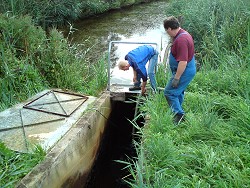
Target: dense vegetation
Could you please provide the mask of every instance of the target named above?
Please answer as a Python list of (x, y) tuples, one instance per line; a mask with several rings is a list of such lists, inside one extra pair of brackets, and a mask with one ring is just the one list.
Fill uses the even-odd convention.
[(14, 187), (15, 183), (16, 183), (29, 172), (36, 165), (41, 161), (42, 161), (45, 156), (45, 153), (41, 147), (37, 146), (32, 154), (25, 153), (25, 154), (9, 150), (3, 143), (0, 143), (0, 186), (1, 188)]
[[(57, 29), (52, 29), (47, 35), (41, 27), (34, 25), (30, 16), (11, 16), (7, 14), (0, 15), (0, 105), (0, 111), (1, 111), (32, 96), (38, 92), (50, 88), (55, 88), (66, 89), (91, 95), (96, 96), (105, 88), (107, 80), (106, 70), (105, 55), (99, 62), (93, 63), (89, 62), (84, 59), (85, 51), (79, 51), (77, 46), (70, 44)], [(34, 166), (42, 160), (45, 154), (41, 149), (34, 151), (34, 154), (26, 154), (14, 152), (8, 149), (0, 142), (0, 187), (14, 187), (15, 183), (25, 176)]]
[(107, 78), (105, 70), (104, 56), (99, 62), (93, 63), (89, 62), (84, 59), (85, 51), (79, 51), (76, 45), (71, 45), (63, 35), (55, 29), (51, 29), (48, 35), (40, 26), (34, 26), (32, 23), (31, 17), (27, 16), (16, 17), (5, 14), (0, 16), (0, 51), (0, 82), (1, 86), (0, 99), (0, 111), (14, 104), (24, 100), (38, 92), (46, 88), (58, 88), (81, 92), (85, 94), (96, 95), (105, 87)]
[[(138, 158), (136, 162), (127, 163), (131, 173), (130, 179), (125, 180), (133, 187), (155, 188), (172, 187), (249, 187), (250, 183), (250, 99), (250, 76), (249, 72), (250, 52), (250, 2), (246, 0), (214, 0), (210, 1), (202, 0), (180, 0), (172, 1), (167, 11), (168, 15), (182, 16), (184, 20), (182, 27), (187, 30), (194, 36), (198, 58), (201, 68), (188, 89), (185, 98), (184, 106), (188, 120), (176, 127), (172, 121), (172, 115), (163, 95), (161, 94), (146, 98), (141, 108), (150, 118), (146, 127), (140, 130), (142, 137), (141, 143), (137, 143)], [(162, 65), (157, 75), (157, 79), (161, 86), (165, 86), (168, 75)]]
[(1, 0), (0, 7), (0, 13), (4, 13), (8, 12), (9, 14), (16, 15), (24, 15), (29, 14), (33, 18), (35, 23), (45, 27), (53, 25), (65, 24), (66, 22), (70, 22), (74, 21), (78, 19), (105, 12), (109, 10), (144, 2), (154, 1), (152, 0), (52, 0), (45, 0), (41, 1), (37, 0)]
[[(50, 1), (27, 1), (19, 0), (15, 1), (3, 0), (0, 5), (0, 33), (0, 111), (25, 100), (44, 89), (53, 88), (67, 89), (73, 91), (89, 95), (97, 96), (106, 86), (107, 79), (106, 64), (106, 53), (99, 61), (94, 63), (87, 60), (85, 56), (89, 49), (79, 50), (78, 46), (70, 44), (68, 40), (59, 31), (52, 27), (49, 30), (50, 23), (57, 25), (67, 21), (73, 20), (73, 17), (69, 17), (63, 8), (68, 1), (62, 2), (58, 1), (57, 3)], [(33, 154), (20, 153), (9, 150), (4, 144), (0, 143), (0, 187), (12, 187), (34, 167), (38, 163), (42, 160), (45, 155), (41, 148), (37, 147)], [(97, 1), (91, 1), (93, 7), (98, 7)], [(70, 7), (74, 8), (72, 3)], [(62, 17), (62, 15), (67, 15), (66, 17)], [(56, 14), (51, 17), (52, 13)], [(73, 13), (69, 10), (71, 15)]]

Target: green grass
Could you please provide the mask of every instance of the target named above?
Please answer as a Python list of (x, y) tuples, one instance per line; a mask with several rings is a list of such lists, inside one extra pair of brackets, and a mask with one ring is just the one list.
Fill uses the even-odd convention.
[(57, 29), (51, 29), (47, 35), (41, 27), (34, 26), (31, 17), (27, 16), (11, 16), (7, 15), (0, 15), (0, 28), (1, 32), (0, 37), (0, 86), (0, 110), (3, 110), (32, 96), (36, 93), (48, 88), (57, 88), (74, 91), (88, 95), (92, 95), (96, 96), (106, 87), (107, 79), (105, 56), (96, 63), (89, 62), (79, 55), (87, 53), (88, 49), (84, 49), (87, 51), (82, 51), (75, 45), (71, 45)]
[[(178, 126), (174, 125), (172, 121), (173, 116), (162, 93), (144, 99), (144, 104), (140, 108), (143, 116), (150, 117), (145, 127), (139, 131), (142, 136), (141, 143), (136, 143), (138, 159), (127, 163), (131, 173), (131, 177), (125, 180), (133, 187), (157, 188), (178, 187), (245, 187), (250, 187), (250, 147), (249, 143), (250, 137), (250, 85), (249, 64), (250, 40), (249, 33), (250, 29), (249, 10), (249, 1), (222, 0), (218, 1), (190, 1), (182, 0), (171, 2), (167, 12), (176, 16), (180, 15), (184, 17), (183, 27), (189, 31), (194, 36), (196, 47), (199, 53), (199, 61), (201, 68), (188, 88), (185, 96), (184, 107), (187, 120)], [(160, 65), (157, 74), (157, 80), (160, 87), (164, 87), (168, 79), (169, 70)]]
[(45, 152), (43, 151), (41, 147), (37, 146), (31, 154), (25, 153), (21, 153), (13, 151), (7, 148), (4, 144), (0, 142), (0, 184), (1, 188), (6, 188), (15, 187), (15, 183), (16, 183), (22, 178), (36, 165), (41, 161), (43, 160), (45, 156)]
[(111, 9), (117, 9), (126, 6), (139, 3), (145, 1), (141, 0), (82, 0), (52, 0), (54, 1), (46, 0), (41, 1), (35, 0), (1, 0), (0, 7), (0, 13), (4, 13), (8, 12), (8, 14), (16, 16), (27, 15), (28, 13), (36, 24), (42, 26), (45, 30), (52, 26), (56, 26), (63, 25), (67, 24), (69, 22), (73, 22), (81, 18), (90, 17), (88, 16), (99, 14), (107, 11)]
[(250, 137), (250, 115), (249, 104), (245, 103), (244, 99), (232, 97), (225, 95), (212, 94), (206, 95), (191, 93), (187, 93), (186, 98), (185, 109), (187, 109), (187, 121), (176, 127), (172, 122), (172, 117), (164, 97), (160, 94), (151, 99), (145, 100), (145, 108), (150, 116), (150, 120), (142, 130), (142, 143), (137, 143), (138, 151), (138, 158), (136, 162), (130, 163), (131, 173), (134, 179), (129, 181), (132, 187), (231, 187), (248, 187), (250, 182), (249, 177), (250, 173), (249, 169), (250, 165), (249, 143)]

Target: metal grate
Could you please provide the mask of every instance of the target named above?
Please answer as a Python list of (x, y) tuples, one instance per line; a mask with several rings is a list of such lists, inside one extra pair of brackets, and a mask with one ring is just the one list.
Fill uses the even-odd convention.
[(84, 95), (61, 91), (56, 90), (52, 90), (39, 97), (24, 105), (23, 108), (24, 108), (37, 111), (61, 116), (68, 117), (80, 107), (88, 98), (89, 97), (84, 96)]

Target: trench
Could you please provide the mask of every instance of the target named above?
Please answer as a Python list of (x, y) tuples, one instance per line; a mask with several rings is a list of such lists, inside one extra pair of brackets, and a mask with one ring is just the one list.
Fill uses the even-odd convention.
[[(132, 178), (129, 171), (125, 169), (126, 165), (117, 161), (127, 161), (136, 160), (137, 156), (133, 141), (140, 142), (140, 137), (137, 130), (131, 122), (135, 123), (141, 128), (144, 124), (144, 120), (143, 116), (139, 116), (138, 104), (136, 95), (126, 95), (125, 100), (121, 101), (113, 100), (108, 92), (105, 92), (90, 105), (77, 121), (65, 135), (51, 148), (42, 162), (32, 169), (33, 170), (19, 182), (16, 187), (20, 188), (24, 187), (59, 188), (57, 187), (68, 188), (91, 188), (104, 187), (102, 188), (130, 187), (124, 181)], [(136, 121), (134, 118), (136, 115)]]
[[(107, 128), (104, 134), (98, 154), (96, 160), (92, 169), (89, 177), (85, 186), (87, 188), (108, 187), (113, 188), (111, 187), (129, 188), (128, 184), (124, 182), (124, 180), (130, 178), (130, 173), (126, 165), (122, 163), (117, 161), (130, 161), (135, 159), (137, 154), (132, 141), (139, 141), (140, 137), (134, 137), (136, 136), (132, 133), (137, 131), (133, 128), (133, 124), (129, 121), (133, 121), (135, 115), (136, 107), (136, 102), (130, 102), (114, 101), (110, 103), (112, 109), (109, 119), (108, 117)], [(139, 117), (141, 118), (136, 119), (136, 124), (140, 127), (142, 127), (144, 123), (143, 117)]]

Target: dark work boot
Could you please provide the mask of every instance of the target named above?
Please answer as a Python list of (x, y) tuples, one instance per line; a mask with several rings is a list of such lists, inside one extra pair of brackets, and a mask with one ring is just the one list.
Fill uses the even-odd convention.
[(180, 123), (185, 121), (184, 114), (177, 114), (179, 113), (175, 114), (174, 119), (174, 123), (177, 125)]
[(139, 86), (132, 86), (134, 87), (130, 87), (129, 90), (130, 91), (141, 90), (141, 87)]

